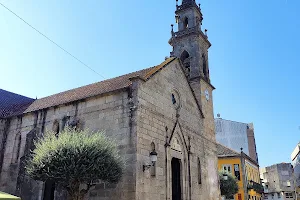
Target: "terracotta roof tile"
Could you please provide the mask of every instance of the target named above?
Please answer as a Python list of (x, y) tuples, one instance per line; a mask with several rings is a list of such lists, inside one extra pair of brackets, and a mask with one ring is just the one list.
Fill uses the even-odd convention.
[(231, 149), (220, 144), (217, 144), (217, 150), (218, 156), (222, 157), (227, 156), (238, 156), (241, 154)]
[(0, 89), (0, 118), (6, 118), (22, 114), (25, 109), (35, 100), (31, 98), (30, 98), (17, 94), (4, 90)]
[(124, 75), (114, 78), (106, 80), (92, 84), (81, 87), (56, 94), (43, 98), (37, 100), (32, 103), (25, 111), (26, 113), (39, 110), (72, 102), (91, 97), (111, 92), (125, 88), (129, 87), (132, 83), (129, 79), (132, 77), (140, 76), (142, 79), (146, 80), (175, 59), (176, 58), (169, 58), (159, 65)]

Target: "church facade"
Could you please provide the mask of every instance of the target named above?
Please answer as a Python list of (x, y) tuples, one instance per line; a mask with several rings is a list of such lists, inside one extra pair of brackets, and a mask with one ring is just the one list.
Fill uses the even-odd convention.
[[(92, 131), (97, 130), (104, 130), (108, 136), (116, 139), (121, 154), (126, 160), (126, 168), (122, 180), (117, 184), (110, 184), (99, 182), (92, 188), (86, 199), (94, 200), (193, 200), (213, 200), (220, 199), (220, 195), (217, 171), (217, 151), (216, 147), (212, 92), (214, 88), (210, 81), (208, 59), (208, 50), (211, 45), (205, 33), (201, 31), (202, 15), (200, 7), (194, 0), (183, 0), (182, 4), (178, 5), (175, 13), (179, 31), (172, 30), (172, 35), (169, 42), (173, 49), (169, 58), (159, 65), (111, 79), (67, 91), (40, 99), (34, 100), (7, 92), (0, 99), (0, 109), (4, 110), (0, 116), (0, 146), (1, 150), (0, 161), (0, 191), (2, 191), (21, 196), (24, 200), (54, 200), (66, 199), (66, 193), (54, 183), (48, 182), (44, 183), (29, 179), (26, 175), (23, 163), (33, 146), (33, 140), (47, 131), (52, 130), (57, 133), (67, 126), (82, 128), (87, 128)], [(158, 154), (156, 162), (152, 162), (150, 155), (154, 152)], [(1, 104), (9, 105), (9, 101), (12, 105), (1, 107)]]

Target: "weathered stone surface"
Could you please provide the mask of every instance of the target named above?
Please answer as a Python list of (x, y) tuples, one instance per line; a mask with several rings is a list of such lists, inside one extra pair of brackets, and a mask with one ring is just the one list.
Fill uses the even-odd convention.
[[(118, 184), (98, 183), (91, 190), (85, 199), (101, 200), (172, 200), (172, 182), (174, 178), (172, 174), (172, 160), (178, 163), (180, 174), (181, 200), (215, 200), (220, 198), (217, 171), (217, 161), (214, 125), (212, 92), (214, 88), (210, 83), (207, 57), (210, 44), (200, 29), (200, 22), (202, 15), (197, 6), (193, 4), (191, 8), (177, 10), (176, 14), (189, 19), (189, 27), (184, 27), (183, 21), (178, 22), (181, 34), (172, 32), (172, 38), (170, 42), (173, 46), (173, 55), (181, 59), (183, 51), (187, 51), (190, 57), (186, 60), (173, 59), (165, 66), (151, 69), (145, 78), (139, 77), (130, 77), (131, 85), (124, 89), (83, 99), (66, 104), (58, 105), (4, 120), (0, 119), (0, 165), (0, 190), (19, 195), (24, 199), (43, 199), (45, 184), (40, 182), (34, 181), (27, 177), (24, 168), (24, 161), (34, 147), (33, 142), (35, 138), (43, 135), (46, 131), (55, 130), (56, 134), (67, 126), (71, 126), (80, 129), (86, 128), (92, 131), (104, 130), (106, 135), (116, 139), (120, 153), (126, 159), (126, 168), (122, 179)], [(54, 194), (56, 200), (66, 199), (66, 193), (58, 185)], [(149, 166), (151, 164), (149, 153), (155, 150), (158, 155), (157, 161), (154, 166)], [(189, 68), (188, 74), (186, 66), (188, 60)], [(196, 36), (190, 27), (196, 30)]]

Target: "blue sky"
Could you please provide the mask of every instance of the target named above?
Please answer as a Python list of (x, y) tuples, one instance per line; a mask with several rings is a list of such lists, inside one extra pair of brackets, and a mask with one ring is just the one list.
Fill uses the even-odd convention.
[[(290, 154), (300, 139), (299, 103), (300, 99), (299, 88), (300, 82), (299, 75), (300, 39), (300, 14), (298, 10), (300, 6), (300, 0), (229, 0), (201, 0), (204, 17), (203, 28), (208, 29), (208, 35), (212, 45), (209, 52), (209, 61), (212, 84), (217, 88), (214, 93), (214, 106), (215, 114), (220, 113), (222, 118), (243, 122), (254, 122), (260, 165), (264, 166), (282, 162), (290, 162)], [(101, 0), (97, 1), (49, 0), (45, 1), (32, 0), (22, 1), (0, 0), (4, 4), (38, 29), (107, 78), (113, 77), (155, 65), (164, 60), (171, 50), (168, 41), (170, 37), (170, 24), (174, 23), (175, 0), (161, 0), (147, 1), (135, 0), (123, 1), (119, 0), (109, 1)], [(102, 78), (79, 63), (42, 37), (17, 18), (0, 6), (0, 88), (32, 97), (42, 97), (66, 90), (102, 80)]]

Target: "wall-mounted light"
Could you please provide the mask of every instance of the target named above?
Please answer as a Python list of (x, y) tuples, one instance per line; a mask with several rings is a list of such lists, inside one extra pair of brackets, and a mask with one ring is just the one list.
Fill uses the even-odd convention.
[(146, 171), (144, 170), (151, 168), (149, 167), (155, 166), (155, 164), (157, 161), (157, 155), (158, 155), (156, 151), (155, 150), (154, 148), (153, 150), (150, 154), (150, 156), (149, 154), (151, 163), (150, 165), (143, 165), (143, 171)]

